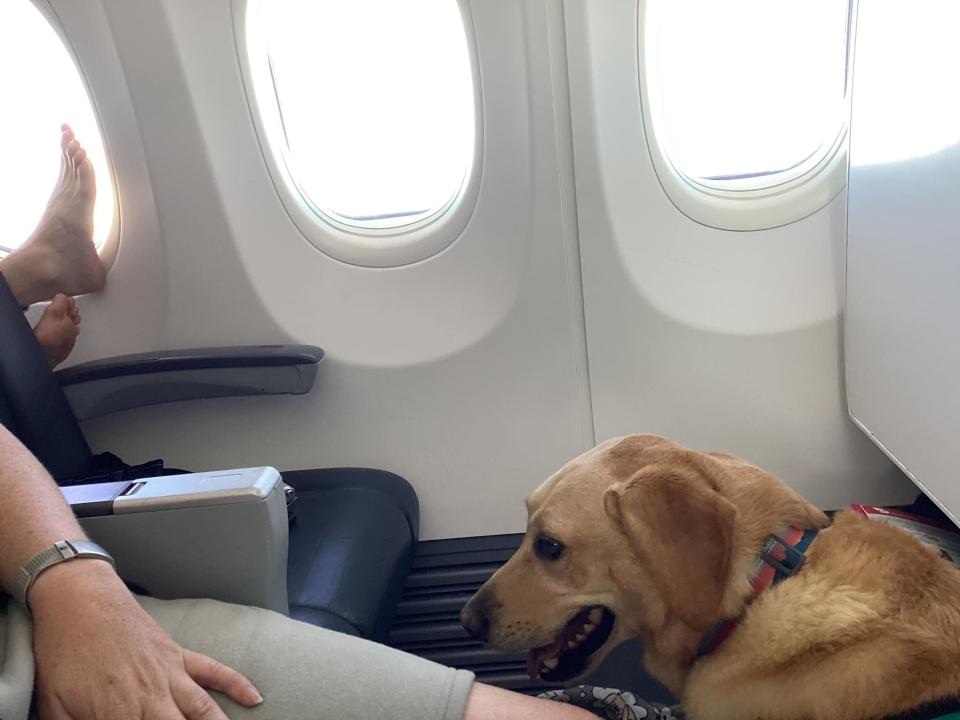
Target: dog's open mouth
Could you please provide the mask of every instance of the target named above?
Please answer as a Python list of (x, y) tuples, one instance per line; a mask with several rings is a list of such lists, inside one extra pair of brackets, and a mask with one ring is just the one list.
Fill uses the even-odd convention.
[(591, 656), (604, 645), (612, 631), (615, 619), (614, 613), (603, 606), (593, 606), (585, 608), (576, 614), (563, 628), (551, 644), (531, 649), (527, 661), (527, 670), (531, 679), (541, 678), (550, 682), (568, 680), (582, 673), (585, 669)]

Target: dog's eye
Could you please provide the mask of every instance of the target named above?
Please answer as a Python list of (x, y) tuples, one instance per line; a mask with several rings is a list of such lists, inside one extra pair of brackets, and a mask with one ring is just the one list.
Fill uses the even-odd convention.
[(548, 536), (541, 535), (536, 538), (534, 546), (537, 556), (544, 560), (551, 561), (558, 560), (564, 551), (565, 547), (562, 543)]

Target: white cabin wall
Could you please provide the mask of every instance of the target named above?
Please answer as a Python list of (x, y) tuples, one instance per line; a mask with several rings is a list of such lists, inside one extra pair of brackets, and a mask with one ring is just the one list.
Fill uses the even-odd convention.
[[(38, 0), (39, 8), (60, 26), (61, 35), (71, 51), (86, 82), (102, 126), (104, 145), (112, 166), (115, 187), (124, 189), (118, 196), (122, 242), (115, 252), (108, 255), (109, 283), (104, 292), (78, 298), (84, 319), (78, 344), (70, 359), (72, 363), (103, 356), (151, 350), (161, 346), (167, 317), (168, 283), (166, 252), (155, 200), (154, 178), (158, 176), (149, 165), (133, 99), (105, 8), (98, 2), (75, 3), (70, 0)], [(31, 320), (38, 319), (41, 309), (38, 305), (29, 312)]]
[(909, 498), (912, 487), (847, 420), (843, 399), (840, 336), (845, 200), (842, 195), (810, 218), (775, 230), (736, 234), (705, 228), (678, 212), (663, 193), (650, 162), (637, 106), (636, 3), (631, 0), (473, 0), (470, 5), (480, 67), (484, 135), (482, 181), (476, 209), (461, 237), (440, 254), (413, 265), (382, 270), (346, 265), (320, 252), (301, 235), (283, 208), (263, 158), (240, 70), (233, 0), (98, 0), (83, 4), (51, 0), (88, 74), (117, 174), (123, 221), (120, 248), (104, 295), (83, 299), (83, 336), (74, 361), (147, 350), (193, 346), (293, 342), (319, 345), (328, 352), (312, 393), (304, 397), (238, 398), (150, 407), (89, 421), (83, 426), (95, 450), (112, 450), (133, 463), (163, 456), (169, 465), (199, 469), (270, 464), (282, 469), (359, 465), (384, 468), (408, 477), (420, 495), (424, 539), (522, 531), (524, 496), (559, 465), (607, 436), (637, 431), (660, 432), (696, 447), (739, 453), (775, 472), (815, 502), (831, 508), (853, 501), (881, 503)]
[[(237, 59), (232, 2), (105, 0), (104, 4), (135, 105), (162, 228), (168, 292), (161, 338), (153, 347), (285, 342), (316, 344), (328, 351), (314, 392), (302, 398), (232, 399), (148, 408), (88, 422), (84, 428), (96, 449), (110, 449), (135, 462), (162, 455), (170, 465), (200, 468), (270, 464), (285, 468), (363, 465), (398, 471), (413, 483), (421, 497), (424, 538), (520, 531), (526, 519), (521, 499), (556, 467), (593, 444), (578, 289), (568, 278), (577, 276), (574, 231), (562, 202), (572, 183), (559, 166), (545, 6), (541, 3), (483, 2), (472, 6), (482, 80), (484, 137), (483, 178), (477, 207), (465, 232), (449, 249), (425, 261), (401, 268), (373, 269), (347, 265), (322, 254), (299, 234), (277, 197), (256, 138)], [(99, 343), (95, 355), (113, 355), (116, 345)], [(138, 243), (136, 228), (127, 225), (123, 242)], [(143, 276), (163, 271), (142, 265)], [(109, 301), (123, 304), (117, 292)]]
[(649, 153), (641, 113), (637, 56), (638, 8), (636, 0), (566, 0), (566, 13), (577, 192), (592, 397), (597, 440), (641, 429), (666, 435), (692, 447), (740, 454), (778, 475), (810, 500), (828, 508), (855, 502), (896, 502), (916, 494), (901, 473), (858, 431), (846, 415), (841, 366), (841, 325), (845, 199), (843, 193), (813, 215), (775, 229), (745, 232), (722, 231), (693, 221), (675, 207), (661, 187)]

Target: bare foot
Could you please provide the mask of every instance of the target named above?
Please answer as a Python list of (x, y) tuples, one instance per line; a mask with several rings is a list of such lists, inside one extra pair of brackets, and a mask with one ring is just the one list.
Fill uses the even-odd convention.
[(81, 319), (76, 300), (61, 293), (56, 295), (50, 305), (46, 308), (34, 330), (35, 335), (37, 340), (47, 354), (49, 366), (52, 369), (64, 361), (72, 351), (78, 338)]
[[(94, 170), (90, 161), (69, 125), (63, 125), (61, 140), (62, 155), (60, 176), (47, 207), (35, 231), (27, 241), (4, 261), (3, 272), (19, 300), (25, 304), (51, 298), (57, 293), (77, 295), (100, 291), (105, 283), (105, 270), (93, 242), (93, 212), (96, 195)], [(15, 267), (25, 278), (10, 277)]]

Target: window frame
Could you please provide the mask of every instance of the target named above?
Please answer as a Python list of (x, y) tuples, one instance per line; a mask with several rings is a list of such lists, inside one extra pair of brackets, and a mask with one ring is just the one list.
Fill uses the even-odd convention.
[(708, 180), (690, 177), (677, 168), (658, 139), (650, 108), (648, 88), (645, 45), (647, 0), (638, 0), (636, 53), (641, 112), (648, 153), (661, 187), (677, 210), (699, 224), (723, 230), (740, 231), (766, 230), (796, 222), (822, 209), (844, 190), (847, 178), (849, 121), (857, 0), (848, 0), (847, 37), (844, 98), (839, 108), (837, 132), (809, 156), (790, 168), (769, 174), (725, 180)]
[[(97, 248), (97, 252), (108, 274), (111, 270), (118, 254), (121, 235), (120, 189), (115, 169), (110, 142), (105, 132), (100, 106), (94, 93), (83, 64), (56, 10), (48, 0), (25, 0), (33, 5), (59, 39), (71, 60), (86, 94), (100, 137), (104, 152), (104, 159), (109, 182), (113, 191), (113, 201), (111, 227), (104, 237), (103, 241)], [(18, 249), (0, 244), (0, 260)], [(102, 198), (98, 197), (97, 202), (103, 202)]]
[(257, 3), (269, 0), (232, 0), (235, 42), (248, 106), (262, 154), (281, 203), (300, 233), (320, 251), (340, 261), (356, 266), (382, 268), (404, 266), (425, 260), (445, 250), (462, 234), (474, 212), (481, 184), (484, 143), (482, 89), (474, 25), (468, 0), (455, 0), (461, 17), (473, 84), (474, 106), (474, 143), (473, 154), (459, 189), (444, 205), (429, 215), (406, 224), (389, 227), (362, 226), (346, 223), (315, 205), (300, 188), (286, 161), (286, 153), (282, 143), (283, 132), (280, 111), (270, 72), (266, 38), (250, 19)]

